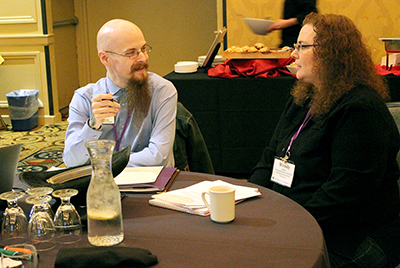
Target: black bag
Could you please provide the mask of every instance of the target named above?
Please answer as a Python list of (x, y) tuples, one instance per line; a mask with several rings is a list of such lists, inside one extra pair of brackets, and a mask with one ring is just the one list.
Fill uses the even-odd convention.
[[(46, 181), (53, 176), (61, 173), (66, 172), (83, 167), (90, 167), (90, 161), (82, 166), (68, 168), (60, 170), (50, 171), (32, 172), (32, 171), (20, 173), (19, 177), (23, 184), (30, 188), (39, 187), (50, 187), (54, 189), (54, 190), (70, 188), (75, 189), (79, 191), (77, 196), (72, 197), (71, 201), (77, 206), (86, 206), (86, 195), (89, 184), (90, 183), (91, 175), (87, 175), (73, 180), (67, 181), (63, 183), (57, 184), (51, 184)], [(124, 170), (127, 165), (129, 161), (130, 151), (130, 145), (122, 150), (114, 153), (112, 157), (112, 171), (114, 178), (118, 175)]]

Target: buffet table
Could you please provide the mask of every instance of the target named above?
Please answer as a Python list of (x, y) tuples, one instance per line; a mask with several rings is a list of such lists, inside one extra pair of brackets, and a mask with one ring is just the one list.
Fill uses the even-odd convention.
[[(242, 202), (236, 205), (236, 219), (230, 224), (218, 224), (211, 221), (209, 217), (193, 215), (148, 205), (150, 194), (129, 194), (122, 200), (125, 240), (117, 246), (144, 248), (150, 250), (152, 254), (156, 255), (159, 263), (153, 267), (288, 267), (307, 268), (316, 267), (320, 268), (329, 267), (329, 262), (322, 231), (314, 218), (303, 208), (293, 201), (277, 193), (262, 187), (258, 187), (262, 195)], [(257, 187), (253, 184), (243, 181), (225, 177), (200, 173), (180, 172), (172, 186), (172, 189), (182, 188), (206, 180), (213, 180), (220, 179), (238, 185)], [(85, 234), (81, 241), (70, 245), (63, 245), (49, 251), (40, 252), (39, 268), (54, 267), (57, 252), (60, 247), (91, 247)]]
[[(229, 79), (209, 77), (204, 69), (199, 69), (197, 73), (188, 74), (170, 73), (164, 77), (172, 82), (178, 90), (178, 99), (194, 116), (201, 130), (209, 150), (215, 172), (219, 174), (226, 174), (236, 177), (248, 175), (260, 158), (263, 150), (268, 143), (286, 103), (296, 79), (290, 76), (271, 78), (235, 78)], [(391, 91), (392, 101), (400, 101), (400, 76), (386, 76)]]

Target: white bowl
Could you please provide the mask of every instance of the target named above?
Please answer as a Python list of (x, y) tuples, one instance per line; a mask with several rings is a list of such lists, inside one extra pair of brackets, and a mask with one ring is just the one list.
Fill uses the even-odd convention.
[(296, 74), (297, 70), (295, 66), (289, 65), (286, 66), (286, 67), (292, 74)]
[(197, 71), (198, 66), (198, 62), (190, 61), (179, 61), (181, 62), (177, 62), (174, 66), (174, 69), (176, 73), (192, 73)]
[(243, 18), (249, 27), (255, 34), (260, 35), (266, 35), (270, 32), (267, 31), (267, 28), (271, 26), (274, 22), (274, 21), (262, 19), (252, 18)]

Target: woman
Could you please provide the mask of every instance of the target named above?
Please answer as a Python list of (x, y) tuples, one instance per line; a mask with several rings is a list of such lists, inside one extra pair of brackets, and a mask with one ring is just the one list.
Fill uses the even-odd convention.
[(299, 80), (292, 91), (292, 95), (276, 128), (269, 146), (265, 149), (261, 159), (253, 171), (250, 181), (270, 188), (298, 202), (314, 216), (322, 228), (327, 246), (332, 267), (394, 267), (400, 263), (400, 202), (397, 181), (399, 177), (399, 168), (396, 158), (400, 142), (398, 130), (385, 104), (388, 94), (388, 90), (385, 84), (375, 71), (373, 63), (360, 33), (353, 22), (344, 16), (331, 14), (327, 15), (311, 13), (305, 19), (292, 55), (297, 66), (297, 76)]

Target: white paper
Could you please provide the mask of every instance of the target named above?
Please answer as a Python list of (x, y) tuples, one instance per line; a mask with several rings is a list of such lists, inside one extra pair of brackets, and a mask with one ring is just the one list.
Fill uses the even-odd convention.
[(65, 169), (67, 168), (62, 168), (53, 166), (46, 170), (47, 171), (53, 171)]
[(207, 192), (211, 186), (218, 185), (226, 184), (234, 186), (236, 188), (235, 195), (235, 200), (238, 201), (248, 198), (256, 196), (261, 195), (257, 188), (236, 185), (232, 184), (219, 180), (215, 181), (203, 181), (188, 187), (154, 195), (151, 197), (157, 199), (167, 202), (186, 207), (195, 208), (205, 207), (201, 197), (201, 192)]
[[(0, 268), (5, 267), (17, 267), (22, 265), (23, 264), (22, 261), (16, 261), (12, 259), (8, 258), (3, 258), (1, 262), (0, 263)], [(2, 262), (5, 265), (3, 266), (2, 267)]]
[(114, 178), (117, 185), (121, 186), (126, 185), (138, 184), (143, 183), (151, 183), (155, 182), (158, 176), (163, 168), (163, 166), (153, 166), (149, 167), (126, 167), (118, 176)]

